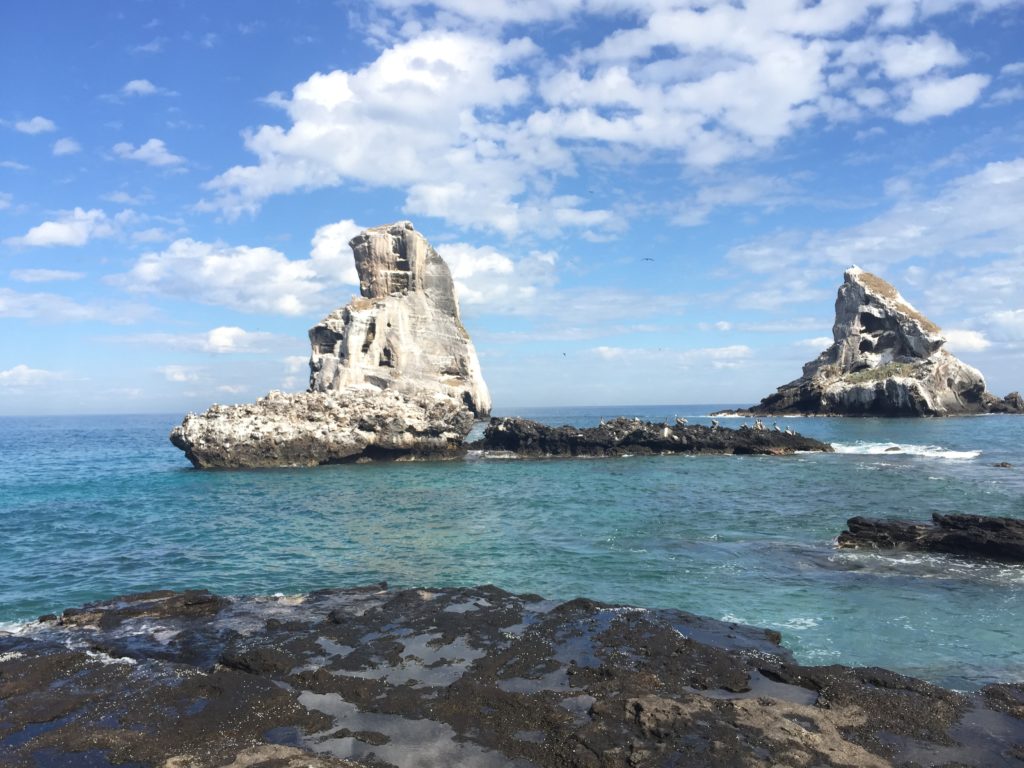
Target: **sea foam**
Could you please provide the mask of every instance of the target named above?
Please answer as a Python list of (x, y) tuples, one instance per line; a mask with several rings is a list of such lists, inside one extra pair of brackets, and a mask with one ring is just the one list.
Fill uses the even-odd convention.
[(835, 452), (841, 454), (878, 455), (883, 455), (887, 454), (916, 456), (930, 458), (960, 460), (969, 460), (981, 456), (982, 450), (957, 451), (934, 445), (923, 445), (886, 442), (872, 442), (860, 441), (853, 443), (832, 442)]

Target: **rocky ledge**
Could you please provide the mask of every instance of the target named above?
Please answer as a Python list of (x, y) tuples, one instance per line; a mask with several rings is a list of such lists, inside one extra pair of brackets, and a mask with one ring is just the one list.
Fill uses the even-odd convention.
[(369, 458), (441, 458), (458, 454), (475, 418), (489, 415), (491, 402), (474, 347), (462, 325), (452, 277), (445, 262), (409, 221), (368, 229), (350, 241), (362, 295), (328, 315), (308, 332), (312, 346), (308, 392), (291, 394), (273, 392), (251, 404), (227, 406), (215, 405), (203, 414), (189, 414), (169, 437), (197, 468), (241, 468), (315, 465)]
[(462, 442), (474, 423), (474, 416), (463, 403), (442, 393), (426, 391), (405, 393), (365, 385), (349, 387), (343, 400), (323, 391), (291, 394), (272, 392), (252, 405), (214, 406), (202, 414), (191, 414), (171, 433), (171, 440), (197, 468), (248, 468), (322, 465), (375, 459), (379, 460), (446, 459), (463, 455)]
[(777, 414), (907, 416), (937, 416), (984, 413), (1024, 413), (1024, 399), (1017, 392), (1000, 399), (987, 392), (983, 375), (948, 352), (944, 347), (946, 340), (939, 327), (907, 302), (893, 286), (881, 278), (855, 267), (846, 271), (836, 299), (832, 345), (803, 367), (803, 374), (743, 413), (757, 415)]
[(520, 767), (773, 766), (1017, 765), (1024, 756), (1024, 686), (992, 684), (976, 694), (960, 694), (878, 668), (808, 667), (795, 663), (773, 632), (668, 610), (645, 610), (578, 599), (561, 603), (490, 587), (391, 591), (381, 585), (360, 589), (326, 590), (296, 597), (226, 599), (206, 592), (160, 592), (126, 596), (47, 617), (16, 635), (0, 635), (0, 752), (5, 766), (159, 766), (163, 768), (300, 768), (414, 766)]
[(870, 519), (858, 516), (847, 520), (847, 530), (839, 535), (837, 542), (840, 547), (891, 550), (910, 550), (951, 554), (969, 557), (980, 557), (1024, 564), (1024, 520), (1011, 518), (961, 514), (945, 515), (934, 513), (931, 524), (900, 520)]
[(492, 418), (483, 438), (467, 445), (470, 449), (505, 453), (529, 457), (589, 457), (685, 453), (692, 454), (757, 454), (780, 455), (804, 451), (832, 452), (832, 446), (795, 433), (749, 428), (733, 429), (700, 425), (666, 425), (625, 418), (616, 418), (591, 428), (579, 428), (567, 425), (555, 427), (520, 418)]

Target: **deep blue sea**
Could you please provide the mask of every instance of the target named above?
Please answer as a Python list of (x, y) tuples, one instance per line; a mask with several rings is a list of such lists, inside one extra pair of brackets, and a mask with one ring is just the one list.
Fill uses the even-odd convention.
[[(650, 607), (667, 607), (779, 629), (787, 645), (803, 663), (879, 665), (965, 690), (992, 681), (1024, 680), (1024, 566), (972, 563), (942, 556), (838, 552), (833, 541), (851, 515), (928, 519), (932, 512), (965, 512), (1024, 517), (1024, 418), (1008, 416), (921, 420), (786, 419), (779, 422), (837, 445), (838, 454), (782, 457), (640, 457), (582, 460), (498, 460), (356, 465), (260, 471), (195, 471), (166, 436), (181, 415), (0, 418), (0, 623), (17, 623), (90, 600), (147, 589), (203, 587), (225, 594), (288, 593), (386, 580), (396, 587), (489, 584), (553, 598), (587, 597)], [(517, 415), (584, 426), (618, 414), (658, 420), (684, 414), (697, 423), (710, 405), (520, 410)], [(992, 467), (1006, 460), (1014, 469)]]

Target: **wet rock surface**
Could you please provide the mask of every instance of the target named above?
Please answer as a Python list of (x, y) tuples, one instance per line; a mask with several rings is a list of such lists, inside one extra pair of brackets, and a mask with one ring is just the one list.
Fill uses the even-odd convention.
[(489, 587), (394, 591), (377, 585), (290, 597), (226, 599), (203, 592), (141, 594), (71, 610), (0, 638), (0, 763), (6, 766), (258, 766), (280, 768), (343, 766), (760, 766), (1019, 765), (1024, 739), (1024, 697), (1019, 686), (990, 686), (977, 695), (956, 693), (880, 669), (796, 665), (774, 632), (702, 618), (678, 611), (611, 606), (583, 599), (560, 603)]
[(614, 419), (592, 428), (565, 426), (554, 427), (519, 418), (493, 418), (486, 429), (483, 438), (467, 445), (469, 449), (531, 457), (555, 457), (566, 456), (589, 457), (678, 453), (701, 454), (759, 454), (780, 455), (803, 451), (833, 451), (830, 445), (801, 435), (767, 429), (710, 427), (702, 425), (668, 425), (623, 418)]
[(907, 302), (891, 284), (875, 275), (855, 267), (846, 271), (836, 298), (833, 343), (815, 359), (804, 365), (802, 377), (786, 384), (742, 414), (807, 414), (895, 416), (937, 416), (983, 413), (1024, 413), (1024, 399), (1017, 392), (1000, 399), (986, 391), (985, 379), (979, 371), (959, 360), (945, 349), (946, 340), (938, 326)]
[(839, 547), (891, 550), (911, 550), (942, 553), (1012, 562), (1024, 562), (1024, 520), (1011, 518), (974, 515), (946, 515), (935, 513), (931, 523), (854, 517), (847, 521), (847, 529), (838, 536)]

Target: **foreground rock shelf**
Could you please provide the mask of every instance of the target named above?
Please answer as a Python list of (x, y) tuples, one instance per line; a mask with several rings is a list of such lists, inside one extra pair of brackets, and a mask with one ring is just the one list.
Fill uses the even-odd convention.
[(963, 695), (876, 668), (806, 667), (796, 664), (771, 631), (710, 620), (678, 611), (609, 606), (582, 599), (559, 603), (488, 587), (392, 591), (382, 586), (322, 591), (298, 597), (228, 599), (205, 592), (162, 592), (124, 597), (47, 617), (18, 635), (0, 635), (0, 754), (4, 766), (161, 766), (165, 768), (283, 768), (343, 766), (763, 766), (1018, 765), (1024, 753), (1024, 686), (991, 684), (978, 694)]
[(896, 520), (871, 519), (857, 516), (847, 521), (847, 530), (839, 535), (837, 542), (840, 547), (888, 550), (906, 550), (932, 552), (1024, 563), (1024, 520), (1011, 518), (973, 515), (944, 515), (935, 513), (931, 523)]
[(580, 428), (569, 426), (550, 426), (520, 418), (493, 418), (486, 429), (483, 438), (467, 445), (471, 449), (528, 457), (588, 457), (684, 453), (693, 454), (742, 454), (781, 455), (804, 451), (833, 452), (831, 445), (797, 434), (747, 428), (733, 429), (700, 425), (672, 426), (619, 417), (592, 428)]

